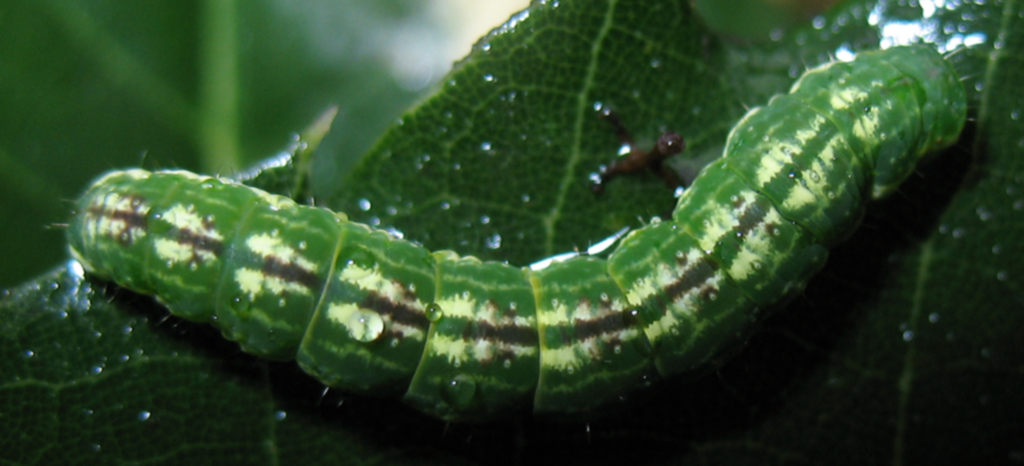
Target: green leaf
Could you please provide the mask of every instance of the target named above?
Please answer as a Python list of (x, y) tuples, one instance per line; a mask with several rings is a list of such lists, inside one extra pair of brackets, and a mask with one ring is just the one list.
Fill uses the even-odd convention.
[[(861, 230), (833, 252), (829, 264), (802, 297), (768, 321), (750, 343), (713, 374), (660, 382), (644, 400), (633, 400), (626, 413), (585, 424), (541, 424), (529, 419), (492, 425), (444, 425), (406, 409), (394, 400), (375, 400), (328, 393), (290, 364), (262, 362), (243, 354), (207, 327), (169, 318), (152, 300), (83, 279), (66, 267), (7, 292), (0, 303), (2, 457), (16, 464), (83, 463), (498, 463), (638, 463), (1004, 463), (1024, 460), (1023, 351), (1015, 334), (1024, 328), (1024, 244), (1024, 169), (1022, 165), (1024, 93), (1016, 81), (1024, 69), (1024, 26), (1018, 2), (963, 4), (937, 10), (853, 1), (766, 44), (741, 44), (706, 31), (682, 1), (608, 2), (562, 0), (536, 4), (480, 43), (427, 100), (388, 131), (342, 186), (335, 186), (327, 203), (363, 220), (398, 229), (433, 248), (448, 248), (521, 264), (599, 240), (623, 225), (635, 226), (673, 205), (671, 195), (660, 181), (648, 175), (616, 179), (601, 197), (589, 192), (589, 176), (619, 149), (614, 131), (596, 116), (595, 104), (615, 109), (637, 141), (651, 141), (667, 129), (686, 136), (691, 158), (702, 159), (720, 149), (728, 128), (747, 106), (762, 104), (808, 67), (840, 51), (876, 48), (894, 29), (921, 26), (938, 45), (983, 35), (982, 44), (951, 56), (971, 92), (973, 121), (959, 145), (937, 156), (891, 198), (871, 206)], [(303, 128), (319, 108), (287, 127)]]
[(649, 146), (669, 128), (685, 135), (692, 153), (719, 152), (729, 126), (742, 112), (741, 102), (723, 73), (729, 64), (695, 14), (671, 2), (656, 2), (634, 7), (618, 3), (563, 2), (533, 5), (477, 43), (472, 54), (443, 81), (441, 90), (398, 122), (357, 167), (347, 188), (332, 205), (366, 222), (394, 227), (432, 249), (446, 248), (521, 265), (558, 253), (581, 249), (643, 219), (670, 211), (675, 202), (666, 187), (649, 175), (617, 179), (601, 197), (592, 193), (590, 177), (613, 158), (620, 145), (612, 125), (600, 118), (600, 109), (614, 109), (640, 144)]
[[(5, 267), (0, 272), (0, 287), (9, 287), (49, 269), (67, 256), (61, 224), (67, 221), (71, 204), (90, 180), (109, 169), (140, 166), (151, 168), (182, 168), (201, 172), (227, 174), (285, 148), (291, 133), (305, 127), (319, 114), (334, 104), (342, 108), (331, 137), (323, 145), (348, 157), (326, 160), (317, 172), (330, 177), (334, 166), (343, 166), (362, 153), (419, 93), (403, 88), (392, 72), (389, 41), (370, 37), (392, 37), (416, 25), (412, 19), (424, 9), (414, 0), (295, 4), (287, 2), (181, 2), (170, 0), (139, 2), (101, 1), (11, 0), (0, 3), (0, 109), (0, 251)], [(224, 38), (203, 28), (235, 18), (236, 46), (224, 46)], [(205, 5), (236, 4), (234, 13)], [(221, 69), (223, 63), (234, 63), (234, 73)], [(438, 25), (418, 26), (426, 31)]]

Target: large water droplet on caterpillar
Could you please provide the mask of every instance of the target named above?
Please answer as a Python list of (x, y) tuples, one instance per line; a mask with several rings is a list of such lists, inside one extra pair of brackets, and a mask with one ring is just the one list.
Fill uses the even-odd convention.
[(159, 235), (166, 233), (172, 229), (173, 225), (164, 219), (162, 212), (151, 211), (146, 216), (146, 228), (150, 233)]
[(384, 333), (384, 322), (382, 317), (375, 311), (360, 308), (351, 314), (347, 325), (350, 334), (355, 340), (368, 343), (376, 340)]
[(433, 322), (437, 322), (443, 318), (444, 314), (443, 310), (439, 304), (435, 303), (430, 303), (425, 310), (425, 315), (428, 321)]

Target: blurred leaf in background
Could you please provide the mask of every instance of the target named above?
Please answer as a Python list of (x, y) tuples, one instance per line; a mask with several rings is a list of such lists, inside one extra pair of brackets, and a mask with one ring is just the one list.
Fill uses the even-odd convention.
[(712, 0), (693, 0), (692, 5), (707, 23), (709, 27), (720, 33), (736, 37), (762, 39), (769, 36), (780, 37), (787, 29), (820, 15), (839, 2), (839, 0), (735, 0), (728, 2)]
[(228, 173), (279, 151), (294, 134), (330, 105), (338, 105), (341, 112), (323, 149), (339, 156), (321, 158), (316, 183), (321, 189), (334, 190), (335, 175), (363, 153), (394, 119), (469, 50), (469, 41), (505, 19), (526, 1), (403, 0), (363, 1), (245, 1), (219, 0), (131, 2), (102, 0), (85, 2), (10, 0), (0, 4), (0, 163), (0, 288), (12, 286), (53, 266), (68, 256), (59, 224), (67, 220), (70, 203), (93, 177), (107, 170), (141, 165), (150, 168), (184, 168), (206, 173)]

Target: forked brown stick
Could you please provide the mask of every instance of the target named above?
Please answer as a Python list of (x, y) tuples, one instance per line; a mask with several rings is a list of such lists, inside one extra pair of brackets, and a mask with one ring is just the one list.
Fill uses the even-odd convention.
[(622, 144), (630, 147), (630, 152), (624, 157), (618, 158), (601, 170), (600, 178), (593, 187), (594, 192), (599, 194), (604, 191), (604, 186), (614, 177), (644, 169), (649, 168), (667, 184), (673, 189), (683, 185), (682, 181), (674, 171), (666, 167), (663, 162), (668, 158), (682, 152), (685, 148), (685, 143), (682, 137), (677, 133), (670, 131), (663, 133), (658, 139), (654, 147), (649, 150), (644, 150), (637, 148), (630, 135), (615, 112), (606, 109), (601, 112), (601, 116), (612, 125)]

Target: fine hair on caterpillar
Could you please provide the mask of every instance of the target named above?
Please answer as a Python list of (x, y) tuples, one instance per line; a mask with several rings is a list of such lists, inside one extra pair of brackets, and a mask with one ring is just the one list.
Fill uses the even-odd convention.
[(823, 265), (830, 250), (857, 227), (866, 203), (894, 192), (924, 155), (955, 143), (966, 120), (966, 91), (947, 62), (932, 48), (916, 46), (861, 53), (851, 62), (833, 62), (805, 72), (789, 91), (750, 111), (731, 130), (722, 157), (705, 167), (680, 198), (671, 217), (629, 232), (606, 259), (583, 255), (534, 270), (424, 248), (325, 209), (300, 205), (292, 200), (226, 180), (176, 170), (152, 172), (137, 169), (109, 172), (94, 182), (79, 201), (67, 232), (72, 255), (93, 275), (155, 297), (179, 317), (213, 324), (248, 353), (275, 360), (296, 359), (303, 370), (329, 386), (352, 392), (395, 395), (430, 416), (453, 421), (492, 420), (529, 410), (538, 415), (589, 414), (658, 378), (699, 370), (744, 339), (755, 321), (792, 298)]

